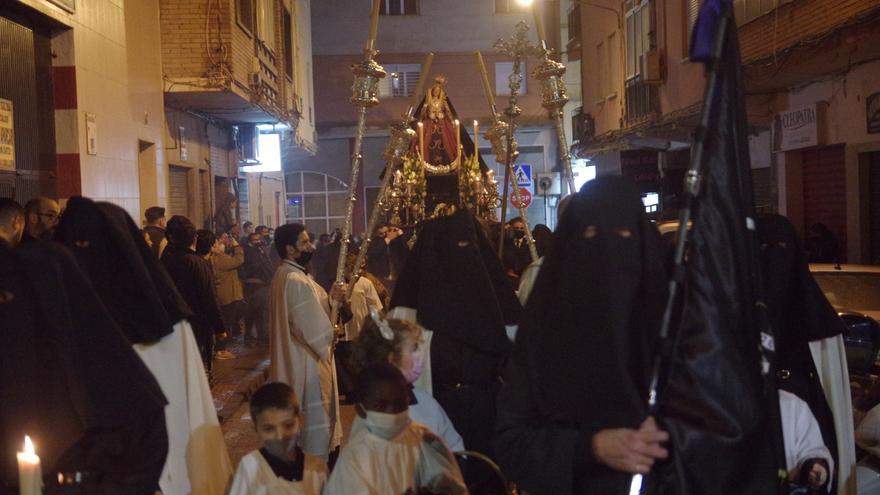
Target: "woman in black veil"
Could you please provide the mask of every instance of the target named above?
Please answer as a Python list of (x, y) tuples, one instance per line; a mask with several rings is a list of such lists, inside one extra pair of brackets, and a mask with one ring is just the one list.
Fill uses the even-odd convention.
[(655, 461), (668, 455), (661, 444), (667, 437), (648, 416), (645, 401), (655, 341), (665, 300), (666, 276), (662, 259), (659, 234), (647, 218), (637, 192), (627, 180), (617, 177), (603, 177), (587, 183), (573, 199), (560, 220), (550, 253), (546, 258), (526, 306), (499, 401), (495, 444), (502, 470), (525, 490), (535, 494), (579, 494), (614, 495), (628, 493), (631, 473), (646, 472)]

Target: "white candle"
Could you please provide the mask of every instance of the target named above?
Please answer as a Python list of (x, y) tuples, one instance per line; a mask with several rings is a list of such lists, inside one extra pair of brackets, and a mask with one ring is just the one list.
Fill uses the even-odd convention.
[(24, 452), (17, 452), (17, 457), (19, 473), (19, 491), (20, 495), (40, 495), (42, 492), (42, 485), (40, 459), (35, 453), (34, 447), (30, 437), (26, 435), (24, 445)]
[(478, 121), (474, 119), (473, 123), (474, 135), (474, 152), (479, 162), (479, 128)]
[(456, 154), (457, 158), (460, 152), (460, 122), (457, 118), (454, 122), (455, 136)]
[(419, 149), (419, 158), (424, 161), (424, 125), (421, 121), (418, 124)]

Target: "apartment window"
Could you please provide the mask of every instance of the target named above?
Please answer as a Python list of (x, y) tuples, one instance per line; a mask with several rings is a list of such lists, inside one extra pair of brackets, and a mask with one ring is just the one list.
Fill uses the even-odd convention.
[(380, 4), (380, 15), (418, 15), (418, 4), (417, 0), (383, 0)]
[[(510, 96), (509, 78), (513, 70), (513, 62), (495, 62), (495, 92), (497, 96)], [(522, 60), (521, 65), (521, 72), (522, 76), (521, 85), (518, 95), (523, 95), (527, 94), (527, 75), (526, 62)]]
[(741, 25), (770, 12), (776, 9), (777, 7), (791, 2), (793, 0), (734, 0), (734, 7), (735, 17), (738, 25)]
[(284, 7), (283, 12), (282, 25), (284, 41), (284, 52), (285, 72), (288, 78), (291, 80), (293, 79), (293, 65), (294, 61), (293, 52), (293, 34), (292, 17), (288, 9)]
[(384, 67), (388, 76), (380, 80), (379, 87), (379, 97), (406, 97), (411, 96), (414, 92), (420, 76), (421, 64), (386, 64)]
[(274, 12), (274, 0), (257, 0), (257, 36), (270, 50), (275, 51), (275, 35)]
[(337, 178), (320, 173), (310, 172), (297, 172), (285, 175), (286, 198), (286, 218), (288, 222), (296, 222), (305, 225), (310, 233), (317, 235), (331, 232), (336, 228), (342, 228), (345, 221), (348, 205), (348, 186)]
[(616, 96), (619, 87), (618, 85), (620, 69), (620, 60), (621, 54), (619, 50), (619, 44), (616, 32), (613, 32), (608, 36), (606, 44), (608, 65), (606, 70), (608, 74), (608, 91), (605, 98)]
[(531, 13), (531, 6), (525, 6), (521, 5), (515, 0), (495, 0), (495, 13), (498, 14), (525, 13)]
[(236, 20), (238, 25), (249, 34), (253, 34), (254, 24), (254, 0), (236, 0)]
[(630, 0), (625, 3), (627, 8), (626, 17), (626, 75), (627, 79), (641, 75), (641, 60), (645, 53), (651, 49), (653, 34), (653, 24), (651, 4), (650, 0)]

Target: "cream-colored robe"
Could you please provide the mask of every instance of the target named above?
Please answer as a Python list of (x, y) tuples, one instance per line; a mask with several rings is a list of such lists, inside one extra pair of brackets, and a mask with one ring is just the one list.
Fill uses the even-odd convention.
[(268, 301), (271, 362), (270, 367), (270, 380), (289, 384), (293, 388), (304, 414), (304, 427), (299, 444), (304, 451), (327, 460), (328, 454), (340, 444), (342, 433), (339, 417), (339, 401), (335, 367), (332, 350), (334, 330), (330, 322), (330, 307), (327, 293), (305, 271), (301, 266), (286, 259), (278, 268), (273, 278)]
[(354, 285), (350, 303), (350, 307), (353, 317), (345, 326), (346, 336), (346, 340), (354, 340), (360, 332), (366, 319), (370, 317), (370, 309), (373, 308), (381, 312), (383, 305), (374, 285), (367, 277), (360, 277)]
[(317, 457), (306, 454), (304, 460), (303, 479), (299, 481), (288, 481), (277, 476), (259, 451), (254, 451), (241, 459), (233, 482), (228, 495), (320, 495), (327, 478), (327, 467), (326, 462)]
[(233, 469), (218, 419), (204, 367), (190, 324), (184, 320), (173, 326), (173, 332), (153, 344), (135, 344), (133, 347), (156, 379), (169, 403), (165, 409), (166, 425), (169, 442), (168, 456), (159, 482), (162, 492), (167, 495), (224, 495), (232, 475)]
[(341, 452), (339, 459), (324, 488), (324, 495), (401, 495), (422, 487), (428, 488), (435, 492), (459, 495), (466, 495), (468, 491), (457, 463), (446, 445), (423, 425), (413, 422), (406, 429), (391, 440), (382, 439), (372, 433), (359, 417), (355, 420), (349, 440)]

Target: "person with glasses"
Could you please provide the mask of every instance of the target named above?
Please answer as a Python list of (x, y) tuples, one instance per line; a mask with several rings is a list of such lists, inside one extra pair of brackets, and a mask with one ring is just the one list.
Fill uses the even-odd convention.
[(57, 227), (60, 217), (60, 207), (57, 201), (46, 197), (36, 197), (27, 202), (25, 206), (25, 231), (22, 238), (22, 243), (38, 240), (50, 240), (56, 227)]

